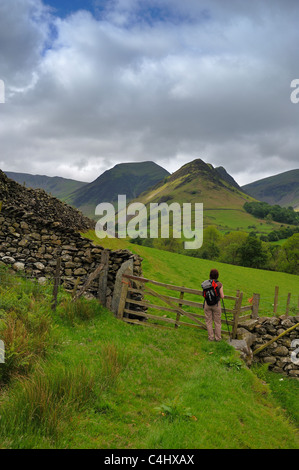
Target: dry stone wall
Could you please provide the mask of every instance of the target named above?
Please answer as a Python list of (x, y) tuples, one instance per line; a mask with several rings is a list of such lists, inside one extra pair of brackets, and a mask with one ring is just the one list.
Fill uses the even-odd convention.
[[(75, 284), (79, 289), (101, 262), (103, 248), (80, 235), (79, 231), (84, 232), (94, 228), (95, 222), (87, 218), (79, 211), (51, 196), (44, 191), (27, 188), (7, 178), (0, 169), (0, 263), (11, 266), (15, 271), (23, 271), (27, 277), (36, 278), (41, 284), (54, 276), (58, 257), (61, 257), (61, 278), (62, 284), (66, 290), (73, 291)], [(141, 258), (127, 250), (109, 251), (109, 266), (107, 279), (106, 304), (109, 309), (112, 301), (117, 272), (126, 261), (130, 260), (133, 275), (142, 275)], [(87, 295), (91, 297), (98, 297), (99, 281), (95, 280), (89, 287)]]
[[(29, 277), (36, 278), (42, 283), (48, 278), (53, 278), (58, 257), (61, 257), (61, 278), (64, 288), (69, 291), (73, 290), (76, 283), (79, 279), (78, 287), (84, 283), (89, 275), (100, 264), (103, 247), (94, 244), (89, 240), (83, 237), (73, 229), (67, 229), (57, 222), (44, 222), (24, 212), (20, 215), (20, 210), (10, 207), (0, 212), (0, 262), (10, 266), (17, 271), (22, 271)], [(132, 260), (133, 274), (138, 276), (142, 275), (141, 258), (127, 250), (119, 250), (113, 251), (109, 250), (109, 264), (107, 288), (107, 307), (111, 306), (113, 292), (115, 283), (116, 275), (122, 264), (128, 260)], [(98, 281), (96, 280), (91, 285), (88, 291), (89, 297), (96, 297), (98, 293)]]
[[(299, 325), (297, 327), (272, 343), (266, 348), (257, 354), (253, 354), (253, 362), (269, 363), (269, 370), (291, 377), (299, 379)], [(248, 346), (253, 352), (263, 345), (279, 336), (287, 330), (295, 326), (299, 321), (299, 316), (282, 316), (278, 317), (267, 317), (256, 320), (252, 319), (244, 322), (237, 332), (239, 339), (245, 340)]]

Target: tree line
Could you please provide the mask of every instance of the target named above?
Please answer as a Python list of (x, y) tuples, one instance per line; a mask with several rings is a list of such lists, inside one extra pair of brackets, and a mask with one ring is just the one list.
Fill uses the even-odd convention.
[(276, 205), (271, 205), (265, 202), (246, 202), (243, 207), (249, 213), (258, 218), (272, 220), (276, 222), (288, 224), (293, 225), (299, 225), (299, 213), (295, 212), (292, 206), (287, 208)]

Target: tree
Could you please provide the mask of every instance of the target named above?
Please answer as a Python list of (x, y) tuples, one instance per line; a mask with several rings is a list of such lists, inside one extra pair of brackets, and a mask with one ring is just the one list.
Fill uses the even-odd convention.
[(299, 233), (296, 233), (285, 242), (282, 246), (278, 265), (278, 269), (293, 274), (299, 274)]
[(236, 265), (240, 264), (241, 259), (240, 254), (240, 249), (246, 240), (248, 236), (247, 232), (243, 232), (237, 231), (239, 232), (233, 232), (229, 233), (222, 237), (219, 243), (220, 254), (219, 261), (223, 262)]
[(216, 260), (217, 260), (220, 252), (218, 245), (212, 241), (206, 241), (201, 248), (197, 250), (197, 254), (196, 256), (203, 259)]
[(261, 240), (258, 239), (255, 234), (250, 234), (240, 248), (240, 255), (241, 265), (248, 267), (259, 268), (265, 267), (268, 258), (266, 249), (263, 246)]
[(221, 237), (222, 236), (220, 230), (219, 232), (215, 226), (207, 226), (203, 231), (203, 242), (205, 245), (205, 242), (217, 244)]

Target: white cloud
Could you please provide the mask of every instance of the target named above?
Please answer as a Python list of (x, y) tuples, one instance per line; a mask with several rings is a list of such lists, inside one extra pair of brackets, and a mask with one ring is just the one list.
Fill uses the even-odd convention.
[(0, 106), (0, 135), (1, 147), (0, 166), (6, 170), (65, 176), (87, 181), (95, 179), (101, 172), (119, 162), (153, 160), (173, 171), (186, 162), (198, 157), (217, 165), (222, 165), (242, 184), (266, 175), (298, 167), (299, 144), (296, 133), (299, 121), (299, 107), (290, 103), (290, 83), (299, 73), (296, 69), (298, 33), (295, 11), (299, 11), (297, 3), (287, 0), (283, 9), (279, 1), (266, 2), (224, 2), (219, 0), (182, 2), (177, 0), (165, 0), (163, 11), (153, 10), (159, 3), (153, 0), (108, 2), (109, 7), (103, 15), (95, 17), (89, 12), (80, 11), (64, 19), (54, 17), (40, 0), (2, 0), (0, 7), (0, 78), (5, 80), (7, 103)]

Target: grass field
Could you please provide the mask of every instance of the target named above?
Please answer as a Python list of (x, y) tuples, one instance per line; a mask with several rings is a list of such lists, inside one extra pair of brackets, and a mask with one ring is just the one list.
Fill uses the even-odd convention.
[(215, 225), (221, 232), (241, 230), (239, 231), (249, 232), (253, 231), (261, 234), (266, 235), (272, 231), (280, 228), (281, 224), (272, 221), (268, 222), (262, 219), (258, 219), (241, 209), (204, 209), (204, 226)]
[[(116, 319), (112, 313), (94, 301), (81, 300), (72, 304), (69, 296), (60, 289), (57, 312), (50, 310), (52, 286), (41, 287), (1, 268), (0, 299), (0, 336), (6, 344), (6, 363), (0, 366), (0, 403), (1, 409), (0, 432), (0, 449), (51, 448), (128, 449), (298, 449), (298, 427), (299, 419), (298, 396), (299, 382), (267, 371), (265, 367), (247, 369), (236, 351), (227, 342), (209, 343), (205, 331), (184, 328), (160, 330), (126, 324)], [(106, 240), (104, 245), (116, 248), (128, 248), (144, 257), (143, 268), (145, 276), (174, 284), (198, 287), (200, 280), (207, 277), (211, 262), (130, 244), (123, 240)], [(256, 291), (270, 289), (269, 298), (275, 284), (279, 285), (283, 295), (290, 289), (293, 294), (298, 294), (298, 276), (261, 271), (214, 263), (220, 270), (226, 293), (235, 293), (236, 288), (241, 288), (247, 296)]]

